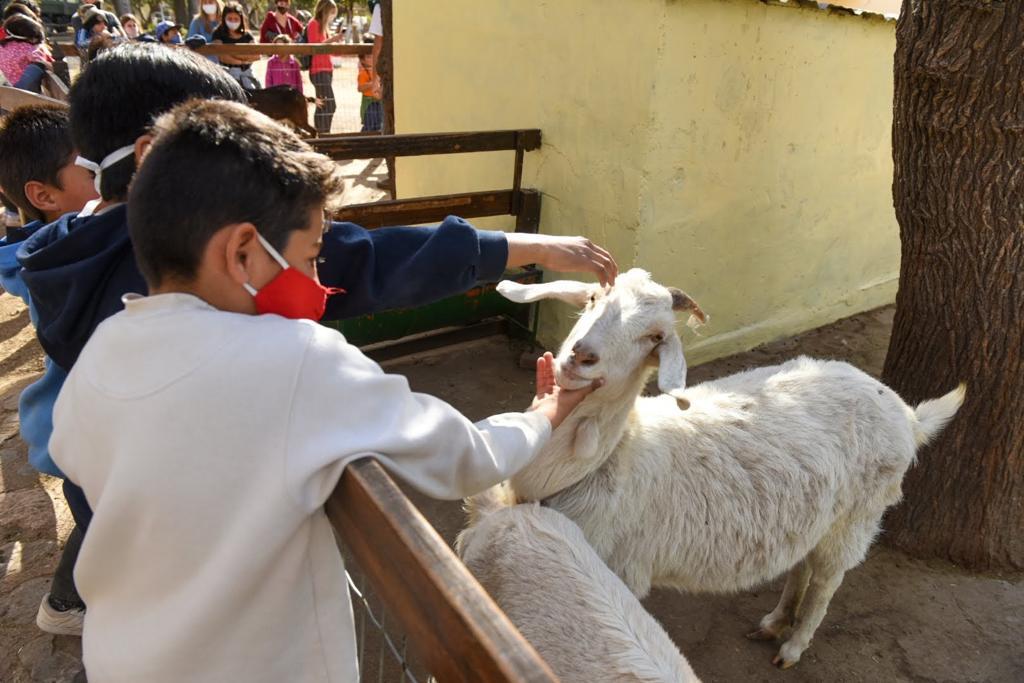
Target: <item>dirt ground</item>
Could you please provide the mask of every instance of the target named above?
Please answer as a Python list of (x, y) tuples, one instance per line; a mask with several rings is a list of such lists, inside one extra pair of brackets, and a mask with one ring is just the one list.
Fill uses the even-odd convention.
[[(729, 596), (694, 596), (658, 590), (645, 601), (705, 681), (870, 682), (1024, 681), (1024, 576), (975, 576), (946, 563), (913, 560), (877, 544), (865, 563), (848, 574), (812, 644), (797, 667), (782, 673), (768, 664), (777, 646), (749, 641), (743, 637), (775, 603), (782, 582)], [(34, 628), (34, 615), (69, 529), (69, 517), (55, 480), (32, 472), (17, 432), (17, 395), (42, 369), (41, 356), (22, 306), (6, 293), (0, 299), (0, 573), (0, 681), (68, 681), (79, 668), (80, 645), (76, 638), (47, 636)], [(414, 389), (443, 397), (474, 419), (526, 406), (532, 393), (531, 372), (518, 366), (523, 347), (504, 340), (489, 340), (453, 352), (389, 366), (388, 371), (406, 374)], [(892, 320), (892, 309), (884, 307), (790, 339), (691, 369), (692, 384), (749, 367), (774, 363), (801, 353), (848, 360), (876, 375), (881, 370)], [(460, 505), (412, 497), (447, 540), (452, 541), (462, 524)]]

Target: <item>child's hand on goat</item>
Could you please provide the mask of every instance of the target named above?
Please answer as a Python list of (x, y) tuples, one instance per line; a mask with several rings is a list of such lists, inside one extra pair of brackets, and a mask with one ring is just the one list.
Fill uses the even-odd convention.
[(539, 411), (548, 418), (552, 425), (552, 429), (556, 429), (581, 401), (593, 391), (603, 385), (603, 379), (597, 379), (590, 386), (575, 390), (565, 390), (558, 386), (555, 379), (553, 354), (546, 352), (543, 356), (537, 359), (536, 370), (536, 394), (529, 411)]
[(508, 254), (507, 267), (514, 267), (535, 263), (549, 270), (567, 273), (593, 273), (602, 285), (613, 284), (618, 273), (618, 268), (613, 256), (606, 250), (585, 237), (568, 237), (522, 233), (509, 233), (507, 237), (508, 243)]

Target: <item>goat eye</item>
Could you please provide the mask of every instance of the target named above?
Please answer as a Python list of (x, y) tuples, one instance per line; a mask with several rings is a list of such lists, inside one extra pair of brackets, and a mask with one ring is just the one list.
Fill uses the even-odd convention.
[(649, 338), (653, 343), (658, 344), (662, 342), (664, 337), (661, 333), (656, 333), (649, 336)]
[(590, 304), (594, 304), (596, 301), (596, 294), (591, 294), (589, 298), (589, 302)]

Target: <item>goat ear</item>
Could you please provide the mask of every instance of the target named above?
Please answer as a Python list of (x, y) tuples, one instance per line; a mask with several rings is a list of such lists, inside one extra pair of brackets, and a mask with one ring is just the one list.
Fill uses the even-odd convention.
[(581, 461), (587, 461), (592, 459), (596, 456), (599, 449), (600, 433), (596, 421), (592, 419), (583, 419), (579, 423), (576, 430), (573, 445), (573, 455), (576, 460)]
[(497, 286), (497, 291), (509, 300), (519, 303), (528, 303), (548, 298), (558, 299), (579, 307), (583, 306), (589, 298), (595, 287), (593, 284), (569, 280), (563, 280), (540, 284), (523, 284), (509, 280), (503, 280)]
[(660, 391), (673, 396), (681, 409), (687, 409), (690, 405), (688, 400), (680, 395), (685, 388), (687, 366), (680, 337), (674, 332), (666, 337), (657, 348), (659, 360), (658, 385)]
[(672, 287), (667, 288), (672, 296), (672, 309), (676, 311), (687, 311), (702, 324), (707, 322), (707, 316), (696, 302), (688, 295), (680, 289)]

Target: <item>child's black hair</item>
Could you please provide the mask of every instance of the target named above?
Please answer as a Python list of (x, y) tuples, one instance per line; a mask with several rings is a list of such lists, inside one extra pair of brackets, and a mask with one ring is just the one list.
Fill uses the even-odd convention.
[(14, 14), (4, 20), (3, 25), (7, 35), (0, 43), (5, 44), (19, 39), (32, 44), (37, 45), (41, 43), (45, 40), (45, 32), (43, 26), (35, 19), (23, 14)]
[[(72, 138), (81, 156), (97, 163), (113, 151), (131, 144), (148, 131), (156, 118), (176, 105), (193, 98), (247, 101), (239, 84), (222, 68), (188, 50), (170, 50), (158, 44), (130, 43), (104, 51), (87, 66), (70, 91)], [(135, 169), (133, 154), (103, 171), (100, 191), (104, 200), (124, 200)]]
[(43, 219), (43, 213), (30, 203), (24, 192), (24, 185), (30, 181), (37, 181), (62, 189), (58, 173), (72, 161), (73, 149), (69, 126), (69, 116), (67, 108), (58, 106), (34, 105), (18, 108), (0, 121), (0, 173), (0, 186), (11, 201), (27, 215), (35, 219)]
[[(309, 212), (321, 202), (331, 209), (339, 202), (344, 186), (343, 174), (332, 160), (316, 152), (293, 131), (246, 106), (230, 102), (193, 101), (180, 106), (160, 118), (154, 127), (155, 139), (132, 185), (128, 201), (128, 222), (138, 267), (152, 289), (169, 279), (188, 282), (195, 278), (204, 251), (213, 235), (227, 225), (249, 222), (279, 251), (283, 251), (291, 233), (308, 227)], [(181, 197), (188, 197), (187, 210), (179, 210)], [(215, 188), (231, 187), (227, 195)]]
[(2, 15), (4, 20), (16, 14), (20, 14), (38, 21), (39, 17), (38, 13), (33, 11), (27, 4), (19, 2), (15, 2), (4, 7)]

